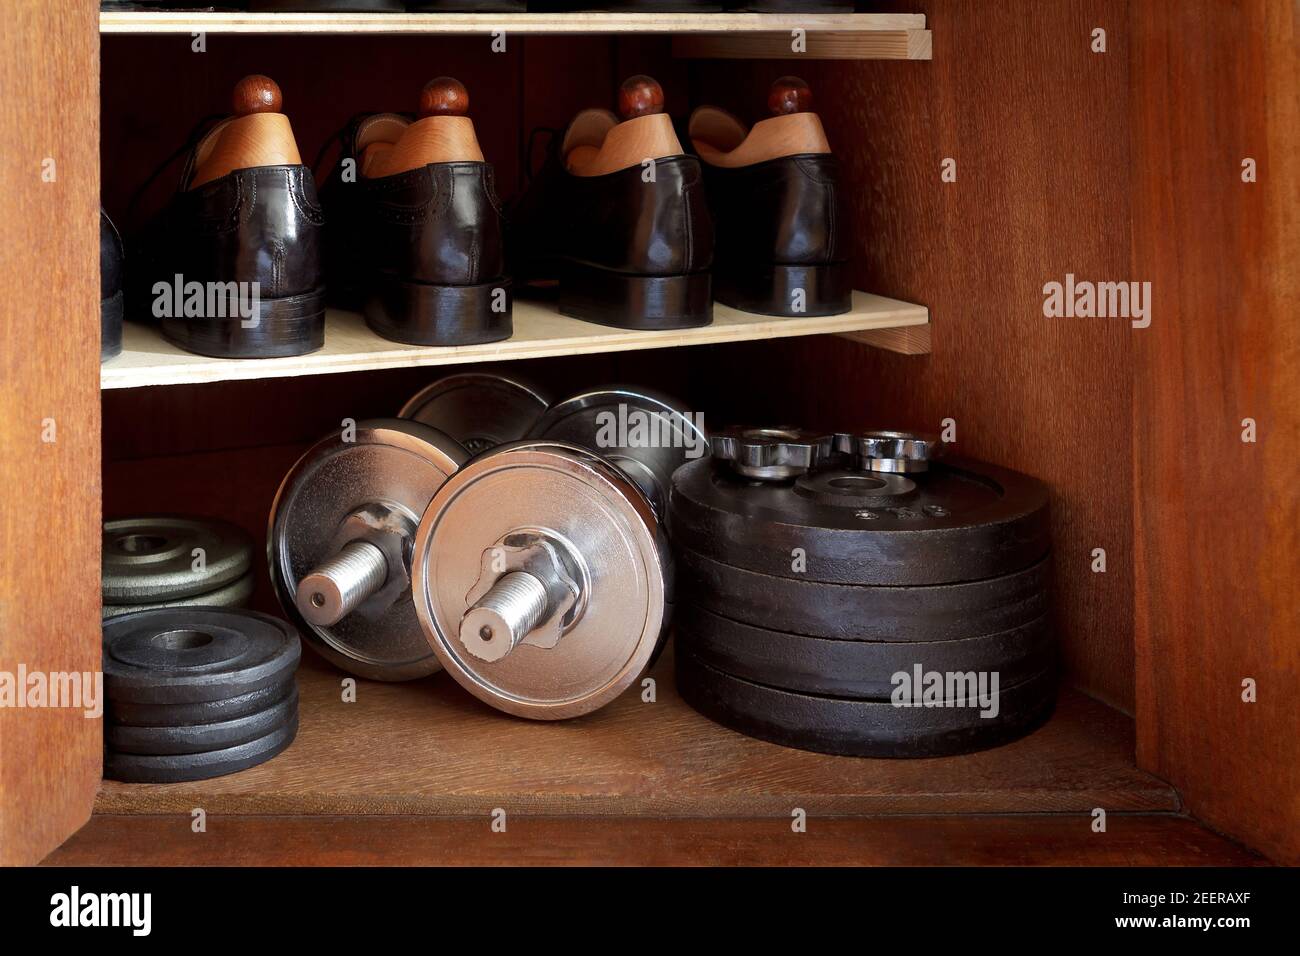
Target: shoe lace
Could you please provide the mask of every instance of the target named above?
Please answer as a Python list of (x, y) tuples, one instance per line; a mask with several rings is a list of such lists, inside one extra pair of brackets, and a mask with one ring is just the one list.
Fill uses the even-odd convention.
[(183, 169), (178, 188), (182, 186), (192, 171), (193, 159), (193, 151), (202, 139), (216, 123), (226, 118), (227, 114), (221, 113), (203, 116), (193, 127), (180, 147), (166, 157), (132, 193), (127, 203), (127, 222), (136, 223), (136, 212), (141, 201), (149, 189), (166, 170), (179, 158), (189, 152), (190, 158)]
[(548, 154), (557, 148), (557, 142), (563, 131), (555, 127), (543, 126), (537, 126), (530, 131), (521, 160), (520, 167), (523, 171), (526, 185), (531, 185), (535, 175), (533, 160), (535, 150), (536, 140), (539, 135), (544, 135), (548, 137), (546, 148)]

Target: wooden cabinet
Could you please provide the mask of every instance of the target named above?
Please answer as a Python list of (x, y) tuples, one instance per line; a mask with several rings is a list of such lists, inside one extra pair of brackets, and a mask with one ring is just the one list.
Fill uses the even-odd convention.
[[(877, 762), (801, 753), (735, 735), (690, 710), (673, 692), (670, 655), (657, 665), (655, 702), (630, 694), (597, 714), (558, 726), (518, 721), (484, 709), (444, 675), (400, 686), (362, 682), (356, 704), (340, 701), (340, 674), (308, 653), (301, 671), (301, 733), (288, 753), (242, 774), (188, 785), (100, 784), (100, 724), (69, 712), (0, 709), (0, 859), (4, 862), (365, 862), (1162, 863), (1300, 861), (1300, 623), (1296, 589), (1297, 319), (1300, 314), (1300, 115), (1296, 8), (1284, 3), (914, 0), (855, 17), (597, 16), (581, 18), (117, 13), (100, 17), (88, 1), (22, 2), (0, 42), (5, 83), (0, 431), (0, 669), (94, 670), (99, 656), (99, 516), (170, 510), (221, 516), (262, 537), (274, 488), (300, 450), (343, 419), (391, 414), (444, 365), (513, 359), (558, 388), (615, 379), (657, 384), (718, 419), (795, 420), (817, 427), (955, 424), (959, 451), (1036, 475), (1052, 485), (1056, 615), (1068, 685), (1048, 726), (1016, 744), (960, 758)], [(795, 71), (808, 80), (848, 181), (858, 297), (852, 314), (828, 320), (767, 320), (721, 308), (713, 327), (681, 333), (621, 334), (520, 305), (514, 339), (493, 347), (412, 350), (373, 339), (354, 315), (331, 314), (326, 349), (303, 359), (225, 362), (181, 354), (141, 328), (129, 328), (123, 357), (95, 367), (96, 205), (126, 221), (132, 194), (202, 115), (223, 108), (231, 83), (250, 71), (276, 76), (305, 157), (358, 110), (408, 107), (433, 73), (458, 75), (473, 92), (479, 138), (507, 194), (527, 179), (529, 132), (606, 99), (623, 75), (647, 71), (663, 82), (674, 115), (706, 101), (751, 114), (774, 76)], [(1045, 316), (1045, 284), (1068, 280), (1150, 283), (1150, 320)], [(200, 806), (225, 829), (220, 846), (190, 840), (189, 813)], [(131, 213), (145, 215), (171, 185), (165, 175)], [(254, 606), (277, 610), (262, 567)], [(791, 29), (808, 30), (807, 53), (787, 55)], [(495, 809), (510, 815), (507, 835), (490, 832)], [(809, 815), (808, 833), (790, 832), (796, 807)]]

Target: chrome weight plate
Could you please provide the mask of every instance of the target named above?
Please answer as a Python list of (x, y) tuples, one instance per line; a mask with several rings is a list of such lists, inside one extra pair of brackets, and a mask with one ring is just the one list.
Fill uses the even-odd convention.
[(677, 610), (674, 629), (677, 647), (717, 670), (761, 684), (807, 694), (886, 701), (894, 689), (894, 674), (911, 673), (918, 665), (925, 672), (999, 671), (1001, 686), (1010, 686), (1048, 668), (1053, 662), (1055, 647), (1046, 614), (1024, 625), (998, 633), (949, 641), (886, 642), (827, 639), (781, 632), (733, 621), (687, 603)]
[(135, 605), (102, 605), (102, 619), (107, 619), (144, 610), (150, 610), (167, 607), (187, 607), (194, 606), (217, 607), (243, 607), (254, 591), (254, 576), (250, 573), (219, 589), (184, 598), (155, 603)]
[(298, 696), (295, 688), (288, 698), (252, 714), (217, 722), (185, 726), (137, 726), (106, 723), (104, 735), (105, 746), (118, 753), (157, 755), (201, 753), (235, 746), (257, 740), (285, 727), (298, 715)]
[(353, 441), (331, 434), (308, 450), (287, 474), (272, 506), (268, 547), (270, 571), (280, 602), (313, 648), (336, 666), (363, 677), (384, 680), (405, 680), (425, 676), (440, 668), (426, 641), (411, 598), (410, 560), (415, 531), (435, 492), (469, 457), (456, 441), (427, 425), (390, 418), (357, 422)]
[(1014, 574), (979, 581), (927, 586), (852, 586), (782, 578), (727, 566), (677, 547), (677, 585), (681, 603), (693, 603), (723, 617), (774, 630), (840, 640), (901, 642), (958, 640), (1015, 628), (1048, 612), (1051, 565), (1047, 559)]
[(589, 713), (611, 701), (639, 678), (660, 645), (665, 608), (665, 579), (659, 523), (651, 505), (625, 473), (601, 457), (575, 445), (525, 441), (490, 450), (469, 463), (438, 491), (419, 525), (414, 554), (415, 604), (429, 644), (451, 676), (478, 698), (507, 713), (537, 719), (562, 719)]
[(784, 483), (748, 481), (706, 459), (685, 464), (674, 476), (668, 522), (674, 544), (725, 564), (774, 576), (853, 585), (933, 585), (995, 577), (1018, 571), (1040, 560), (1050, 548), (1047, 486), (1025, 475), (983, 463), (955, 460), (932, 462), (927, 472), (909, 475), (831, 470), (812, 473)]
[(449, 375), (431, 384), (411, 398), (398, 413), (399, 418), (412, 420), (435, 428), (459, 442), (472, 455), (508, 442), (522, 439), (548, 409), (551, 401), (542, 390), (522, 377), (512, 373), (475, 371)]
[(993, 693), (991, 680), (985, 686), (990, 695), (973, 706), (897, 706), (892, 702), (855, 700), (801, 694), (766, 686), (725, 674), (679, 650), (676, 659), (677, 685), (684, 699), (694, 708), (716, 722), (746, 735), (796, 749), (841, 755), (900, 758), (947, 756), (1003, 745), (1032, 731), (1046, 720), (1055, 705), (1056, 678), (1050, 670)]
[(235, 746), (194, 754), (148, 755), (123, 753), (108, 749), (104, 755), (104, 774), (106, 778), (126, 782), (164, 783), (200, 780), (234, 773), (268, 761), (289, 747), (298, 730), (298, 719), (295, 714), (288, 724), (261, 738)]
[(295, 672), (301, 655), (299, 637), (290, 625), (273, 617), (252, 611), (208, 608), (166, 608), (113, 618), (103, 625), (103, 670), (107, 698), (146, 704), (181, 704), (228, 699), (282, 683)]
[(102, 534), (102, 597), (105, 604), (155, 604), (216, 590), (244, 576), (252, 568), (253, 540), (238, 527), (224, 521), (176, 516), (147, 516), (115, 519), (104, 523)]
[(556, 404), (538, 421), (529, 434), (528, 438), (572, 444), (593, 450), (625, 471), (662, 515), (667, 504), (673, 473), (683, 464), (709, 455), (709, 441), (700, 415), (692, 413), (679, 401), (654, 390), (629, 386), (610, 386), (577, 394)]
[(233, 697), (191, 703), (147, 704), (118, 700), (107, 700), (105, 715), (108, 724), (155, 728), (160, 727), (180, 727), (228, 721), (262, 711), (281, 703), (296, 692), (296, 682), (292, 674), (282, 681)]

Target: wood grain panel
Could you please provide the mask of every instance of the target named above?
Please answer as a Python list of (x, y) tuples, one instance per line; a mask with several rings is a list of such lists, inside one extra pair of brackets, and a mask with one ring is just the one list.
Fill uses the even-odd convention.
[(675, 692), (671, 647), (651, 673), (658, 684), (654, 703), (630, 692), (595, 714), (556, 724), (511, 719), (476, 700), (445, 674), (403, 684), (360, 681), (356, 703), (342, 701), (340, 672), (306, 651), (299, 673), (300, 731), (292, 747), (268, 763), (231, 776), (193, 783), (142, 785), (105, 781), (95, 808), (108, 813), (183, 813), (198, 805), (213, 813), (485, 815), (498, 806), (520, 815), (671, 817), (787, 817), (795, 806), (817, 815), (1046, 812), (1175, 811), (1179, 805), (1171, 786), (1133, 767), (1131, 719), (1081, 694), (1067, 690), (1050, 722), (1028, 737), (992, 750), (958, 757), (917, 760), (872, 760), (808, 753), (749, 738), (717, 725), (690, 708)]
[[(693, 95), (757, 119), (770, 81), (794, 70), (810, 82), (831, 143), (845, 166), (845, 193), (854, 222), (855, 286), (929, 306), (935, 346), (930, 356), (897, 355), (836, 339), (812, 339), (769, 346), (734, 346), (694, 358), (698, 375), (716, 381), (715, 395), (734, 420), (801, 420), (812, 427), (861, 427), (873, 423), (936, 429), (945, 417), (957, 420), (957, 452), (1018, 469), (1046, 480), (1053, 490), (1057, 622), (1069, 676), (1081, 688), (1127, 711), (1133, 708), (1130, 381), (1130, 325), (1123, 319), (1050, 319), (1043, 317), (1043, 285), (1071, 274), (1096, 281), (1129, 279), (1126, 4), (1120, 0), (999, 0), (921, 0), (884, 6), (924, 13), (934, 33), (931, 62), (767, 62), (693, 65)], [(1090, 31), (1108, 27), (1109, 53), (1090, 53)], [(1090, 572), (1091, 551), (1107, 550), (1107, 573)], [(957, 181), (940, 182), (941, 161), (956, 159)]]
[[(1134, 409), (1137, 561), (1138, 752), (1141, 763), (1179, 786), (1192, 813), (1277, 859), (1300, 864), (1300, 574), (1300, 503), (1295, 480), (1300, 451), (1300, 85), (1300, 6), (1272, 0), (1226, 3), (1199, 1), (1132, 4), (1134, 271), (1155, 285), (1155, 313), (1151, 327), (1136, 336)], [(1242, 161), (1249, 156), (1258, 163), (1258, 182), (1242, 182)], [(1245, 417), (1257, 421), (1258, 442), (1240, 440)], [(1242, 681), (1257, 682), (1258, 702), (1244, 703)]]
[[(0, 44), (0, 230), (0, 442), (0, 672), (96, 672), (99, 667), (100, 494), (98, 360), (100, 340), (98, 251), (99, 123), (97, 104), (98, 48), (96, 5), (76, 0), (6, 4)], [(87, 820), (100, 773), (100, 724), (77, 709), (17, 709), (0, 707), (0, 864), (34, 863)], [(51, 181), (43, 181), (46, 159), (53, 161)]]
[(478, 821), (400, 817), (208, 817), (208, 833), (195, 835), (188, 814), (172, 816), (99, 815), (46, 861), (53, 866), (129, 865), (170, 866), (521, 866), (684, 866), (1253, 866), (1264, 861), (1187, 818), (1173, 815), (1111, 815), (1106, 834), (1092, 833), (1087, 815), (857, 818), (809, 818), (807, 833), (793, 834), (788, 820), (688, 820), (509, 818), (505, 833), (491, 833), (486, 815)]

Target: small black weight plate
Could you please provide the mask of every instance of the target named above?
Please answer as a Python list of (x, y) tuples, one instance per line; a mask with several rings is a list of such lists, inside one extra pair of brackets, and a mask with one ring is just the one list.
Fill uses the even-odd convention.
[(693, 603), (723, 617), (772, 630), (843, 640), (903, 642), (908, 641), (949, 641), (980, 636), (1016, 627), (1042, 616), (1048, 609), (1049, 560), (1045, 559), (1027, 569), (989, 580), (922, 587), (859, 587), (782, 578), (731, 567), (677, 547), (677, 598), (684, 603)]
[(200, 780), (234, 773), (266, 762), (283, 751), (292, 743), (298, 728), (298, 719), (295, 714), (288, 724), (261, 738), (229, 748), (193, 754), (147, 755), (121, 753), (106, 749), (104, 756), (104, 778), (127, 782), (163, 783)]
[(677, 685), (683, 699), (706, 717), (749, 736), (798, 749), (841, 755), (877, 757), (926, 757), (954, 755), (998, 746), (1029, 733), (1046, 719), (1055, 704), (1055, 672), (1044, 672), (996, 694), (997, 715), (982, 718), (980, 706), (896, 706), (892, 703), (807, 695), (771, 688), (719, 672), (679, 649), (676, 659)]
[(1022, 474), (974, 461), (939, 460), (923, 473), (908, 475), (824, 470), (786, 482), (749, 482), (709, 459), (686, 463), (674, 473), (668, 531), (676, 544), (723, 563), (775, 576), (854, 585), (932, 585), (997, 577), (1023, 569), (1041, 559), (1049, 551), (1048, 496), (1045, 484)]
[(253, 714), (220, 722), (187, 726), (165, 726), (147, 727), (107, 724), (104, 731), (105, 746), (119, 753), (162, 755), (201, 753), (235, 746), (259, 739), (281, 728), (298, 714), (298, 697), (295, 689), (287, 699)]
[(254, 575), (250, 573), (217, 590), (187, 597), (135, 605), (115, 605), (103, 604), (102, 609), (102, 618), (106, 619), (140, 611), (168, 607), (195, 606), (218, 607), (243, 607), (254, 590)]
[(105, 521), (102, 533), (102, 597), (105, 604), (153, 604), (213, 591), (243, 577), (252, 567), (253, 541), (242, 529), (223, 521), (172, 516), (149, 516)]
[(282, 682), (294, 673), (302, 653), (297, 633), (286, 623), (268, 615), (246, 610), (183, 607), (145, 611), (110, 619), (103, 625), (103, 669), (108, 698), (150, 704), (192, 703), (227, 699)]
[(978, 637), (940, 642), (885, 642), (824, 639), (769, 630), (725, 619), (691, 604), (684, 604), (677, 612), (675, 632), (677, 646), (717, 670), (761, 684), (802, 693), (871, 700), (888, 700), (894, 689), (893, 676), (900, 671), (911, 675), (918, 665), (925, 672), (999, 672), (1000, 685), (1010, 687), (1052, 666), (1055, 649), (1046, 615), (1017, 628)]
[(223, 699), (184, 704), (145, 704), (111, 699), (107, 701), (105, 717), (108, 723), (124, 726), (145, 727), (180, 727), (227, 721), (253, 714), (278, 704), (295, 692), (296, 682), (290, 674), (285, 680), (242, 695)]

